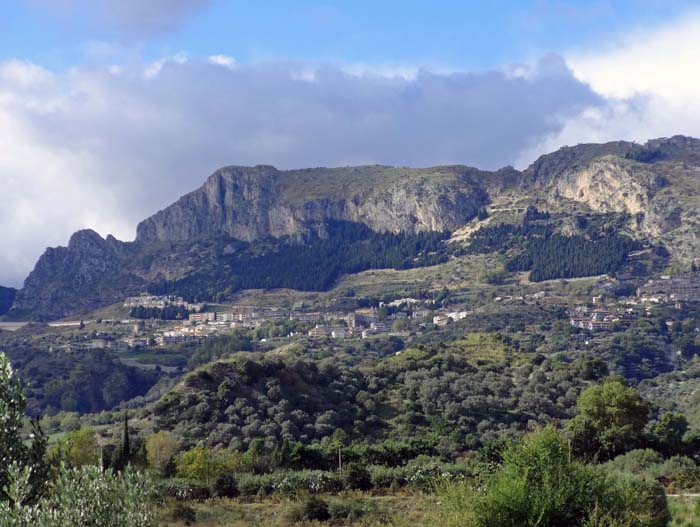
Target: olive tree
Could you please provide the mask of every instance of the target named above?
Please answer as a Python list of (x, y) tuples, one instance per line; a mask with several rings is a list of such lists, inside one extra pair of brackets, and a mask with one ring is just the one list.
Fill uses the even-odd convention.
[(128, 470), (123, 474), (116, 474), (111, 471), (102, 472), (101, 468), (83, 463), (83, 452), (94, 452), (93, 431), (75, 432), (79, 438), (88, 440), (78, 442), (81, 446), (75, 469), (62, 465), (52, 477), (46, 455), (46, 440), (36, 424), (32, 440), (26, 443), (22, 434), (23, 414), (26, 402), (21, 386), (7, 358), (0, 352), (0, 527), (59, 527), (85, 525), (105, 527), (151, 527), (153, 523), (153, 502), (156, 496), (153, 484), (142, 474)]
[(597, 454), (611, 458), (637, 447), (640, 443), (646, 425), (648, 421), (649, 407), (634, 388), (627, 386), (622, 378), (610, 377), (601, 385), (595, 385), (583, 391), (577, 400), (578, 416), (568, 425), (576, 437), (586, 437), (586, 441), (578, 441), (574, 438), (574, 443), (581, 443), (585, 450), (596, 448), (596, 452), (580, 452), (585, 455)]
[(46, 460), (46, 449), (47, 441), (37, 422), (33, 422), (33, 431), (30, 443), (25, 442), (22, 435), (24, 412), (26, 405), (26, 399), (23, 393), (20, 381), (16, 376), (9, 361), (5, 355), (0, 352), (0, 501), (6, 501), (10, 499), (6, 490), (10, 484), (10, 468), (27, 472), (27, 483), (32, 491), (23, 496), (28, 502), (35, 501), (41, 494), (49, 475), (49, 465)]

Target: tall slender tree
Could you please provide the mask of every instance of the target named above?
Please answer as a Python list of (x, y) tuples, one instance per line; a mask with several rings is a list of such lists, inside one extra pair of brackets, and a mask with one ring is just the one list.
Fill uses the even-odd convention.
[(129, 463), (131, 459), (131, 449), (128, 422), (128, 412), (125, 412), (124, 416), (124, 420), (122, 438), (121, 442), (115, 450), (112, 457), (111, 464), (111, 468), (116, 471), (123, 471)]

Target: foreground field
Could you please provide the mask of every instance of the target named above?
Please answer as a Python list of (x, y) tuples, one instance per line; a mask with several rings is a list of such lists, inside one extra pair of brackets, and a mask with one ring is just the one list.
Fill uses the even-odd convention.
[(672, 515), (671, 527), (695, 527), (700, 525), (700, 496), (688, 496), (684, 497), (669, 497), (669, 505)]
[[(351, 492), (333, 496), (324, 496), (334, 517), (324, 523), (303, 521), (297, 523), (294, 518), (297, 503), (286, 499), (265, 498), (251, 499), (214, 499), (203, 502), (188, 502), (182, 507), (170, 501), (161, 512), (159, 527), (177, 527), (189, 525), (196, 527), (258, 527), (267, 526), (282, 527), (294, 525), (310, 525), (359, 526), (367, 527), (380, 526), (406, 527), (423, 524), (429, 511), (437, 504), (435, 497), (412, 493), (393, 493), (389, 495), (374, 495), (367, 493)], [(194, 512), (194, 520), (186, 518), (188, 513)]]
[[(334, 511), (345, 518), (333, 518), (325, 522), (294, 521), (295, 502), (283, 499), (265, 498), (243, 500), (239, 499), (214, 499), (203, 502), (189, 502), (180, 507), (170, 501), (161, 511), (159, 527), (262, 527), (266, 526), (277, 527), (320, 525), (352, 527), (368, 527), (381, 526), (404, 527), (425, 525), (432, 526), (431, 514), (440, 504), (435, 496), (407, 492), (382, 495), (355, 492), (324, 497)], [(700, 497), (680, 497), (670, 496), (669, 503), (673, 518), (670, 527), (697, 527), (700, 523)], [(187, 512), (195, 516), (186, 519)]]

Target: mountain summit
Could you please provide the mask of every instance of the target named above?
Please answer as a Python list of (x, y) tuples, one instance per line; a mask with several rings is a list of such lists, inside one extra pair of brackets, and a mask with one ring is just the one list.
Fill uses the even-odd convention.
[(269, 237), (303, 237), (325, 222), (332, 220), (348, 221), (365, 224), (373, 230), (397, 232), (456, 229), (474, 216), (479, 208), (487, 203), (488, 197), (480, 186), (480, 180), (490, 175), (467, 167), (440, 167), (421, 169), (368, 166), (281, 171), (269, 166), (242, 167), (233, 166), (220, 169), (210, 176), (201, 188), (183, 197), (169, 207), (141, 223), (137, 230), (137, 242), (184, 241), (206, 234), (221, 234), (245, 241), (253, 241)]

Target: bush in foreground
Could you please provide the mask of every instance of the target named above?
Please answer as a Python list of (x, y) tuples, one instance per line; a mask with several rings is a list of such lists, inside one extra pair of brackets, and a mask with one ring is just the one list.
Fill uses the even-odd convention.
[[(142, 474), (128, 470), (118, 474), (109, 470), (105, 472), (95, 466), (84, 466), (83, 445), (74, 451), (81, 454), (72, 461), (79, 460), (72, 468), (63, 465), (55, 471), (50, 470), (46, 452), (46, 439), (39, 428), (35, 426), (36, 438), (28, 445), (22, 440), (20, 432), (26, 401), (19, 382), (5, 356), (0, 352), (0, 481), (0, 527), (56, 527), (79, 526), (112, 527), (151, 527), (153, 523), (153, 505), (156, 498), (154, 488), (149, 479)], [(89, 439), (85, 443), (92, 443), (92, 433), (89, 429), (80, 436)]]
[(316, 496), (310, 496), (298, 503), (293, 504), (286, 513), (287, 520), (291, 523), (297, 523), (305, 521), (325, 521), (331, 518), (328, 503), (324, 500)]
[(102, 472), (99, 468), (92, 466), (70, 469), (62, 469), (52, 484), (50, 494), (33, 505), (11, 505), (24, 503), (23, 497), (31, 491), (28, 470), (20, 470), (16, 465), (10, 469), (10, 483), (7, 488), (10, 501), (0, 502), (0, 527), (60, 527), (85, 525), (105, 527), (151, 527), (154, 521), (153, 506), (155, 495), (153, 488), (148, 479), (138, 472), (126, 471), (120, 475), (110, 471)]
[(435, 519), (435, 524), (447, 527), (666, 527), (670, 518), (664, 490), (659, 484), (632, 477), (611, 476), (600, 467), (584, 464), (573, 459), (568, 446), (556, 430), (547, 429), (526, 436), (523, 442), (508, 449), (504, 455), (504, 462), (495, 474), (486, 480), (480, 490), (465, 482), (448, 483), (441, 486), (439, 490), (443, 507)]

